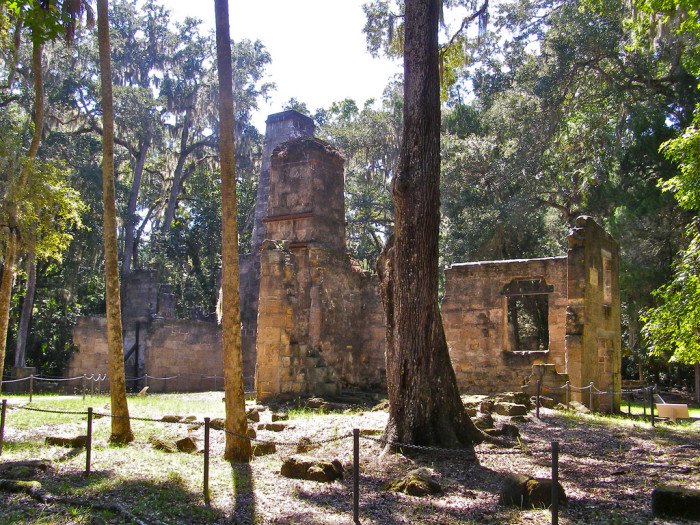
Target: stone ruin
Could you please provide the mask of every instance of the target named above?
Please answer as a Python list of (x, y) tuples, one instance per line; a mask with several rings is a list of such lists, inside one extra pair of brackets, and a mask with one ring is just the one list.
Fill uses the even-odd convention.
[[(313, 120), (292, 110), (268, 116), (261, 174), (256, 202), (252, 253), (240, 255), (242, 333), (244, 378), (260, 400), (283, 396), (317, 395), (332, 396), (348, 389), (378, 391), (385, 389), (385, 324), (376, 276), (362, 271), (346, 252), (343, 156), (335, 147), (314, 137)], [(459, 388), (466, 393), (485, 394), (519, 390), (540, 380), (546, 395), (563, 401), (565, 381), (578, 388), (593, 382), (598, 389), (620, 391), (621, 346), (618, 243), (591, 218), (579, 217), (569, 235), (567, 255), (548, 258), (454, 264), (445, 270), (446, 293), (442, 305), (443, 321)], [(174, 295), (158, 285), (155, 273), (139, 269), (124, 282), (124, 345), (127, 376), (181, 376), (175, 384), (180, 391), (208, 390), (213, 385), (201, 378), (223, 375), (220, 329), (214, 321), (174, 319)], [(105, 318), (80, 318), (74, 329), (75, 352), (66, 371), (68, 376), (107, 372)], [(619, 409), (619, 397), (593, 396), (595, 410)], [(572, 399), (589, 405), (588, 395), (572, 391)], [(155, 391), (168, 389), (166, 384), (153, 382), (150, 386)]]

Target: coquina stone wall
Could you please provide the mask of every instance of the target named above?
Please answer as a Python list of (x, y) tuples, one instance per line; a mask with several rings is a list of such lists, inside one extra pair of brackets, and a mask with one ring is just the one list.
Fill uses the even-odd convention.
[[(456, 264), (445, 270), (445, 295), (442, 305), (442, 316), (451, 357), (460, 389), (466, 392), (483, 393), (495, 393), (507, 390), (517, 390), (528, 381), (533, 365), (547, 362), (557, 364), (560, 371), (565, 371), (565, 329), (567, 298), (567, 258), (563, 256), (539, 259), (496, 261)], [(507, 288), (513, 282), (539, 280), (552, 289), (548, 294), (548, 316), (549, 348), (516, 351), (513, 347), (508, 324), (508, 301)]]

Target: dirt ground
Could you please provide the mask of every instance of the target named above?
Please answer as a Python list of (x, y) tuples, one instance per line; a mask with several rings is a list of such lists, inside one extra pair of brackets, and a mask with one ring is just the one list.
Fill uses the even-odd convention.
[[(144, 523), (326, 524), (352, 524), (352, 428), (361, 428), (360, 522), (367, 525), (428, 524), (550, 524), (550, 512), (543, 509), (522, 509), (500, 506), (497, 499), (503, 479), (512, 472), (547, 478), (550, 474), (550, 441), (560, 442), (560, 480), (570, 501), (560, 512), (559, 524), (643, 524), (692, 523), (654, 519), (651, 514), (650, 493), (659, 484), (674, 484), (700, 489), (700, 425), (680, 427), (662, 424), (653, 429), (646, 423), (618, 418), (607, 419), (542, 409), (540, 421), (532, 413), (516, 423), (520, 430), (522, 446), (515, 442), (513, 449), (496, 449), (489, 445), (477, 446), (477, 462), (458, 452), (432, 452), (386, 455), (377, 439), (386, 422), (387, 412), (366, 410), (361, 412), (293, 415), (288, 427), (280, 432), (258, 430), (258, 438), (288, 443), (277, 447), (277, 453), (257, 458), (249, 465), (230, 466), (221, 460), (224, 443), (223, 432), (212, 432), (212, 471), (231, 473), (212, 478), (211, 493), (212, 511), (205, 515), (177, 518), (160, 515), (147, 507), (138, 507)], [(279, 474), (283, 457), (297, 453), (294, 444), (304, 436), (314, 441), (332, 440), (313, 448), (304, 455), (343, 462), (347, 473), (343, 480), (327, 483), (286, 479)], [(441, 494), (420, 498), (388, 492), (383, 487), (387, 481), (418, 467), (428, 467), (443, 489)], [(13, 521), (3, 521), (2, 515), (14, 509), (38, 504), (24, 495), (0, 493), (0, 523), (128, 523), (116, 518), (107, 520), (94, 516), (68, 519), (58, 504), (45, 506), (49, 516), (62, 516), (48, 521), (17, 518)], [(80, 462), (62, 467), (69, 479), (79, 479)], [(149, 455), (154, 454), (147, 442), (135, 442), (129, 449), (143, 448)], [(30, 437), (28, 431), (9, 435), (15, 442)], [(191, 495), (193, 508), (204, 507), (200, 495)], [(271, 411), (262, 411), (262, 423), (270, 422)], [(511, 419), (494, 415), (497, 426)], [(124, 500), (136, 504), (138, 495), (130, 494)], [(202, 428), (192, 432), (201, 438)]]

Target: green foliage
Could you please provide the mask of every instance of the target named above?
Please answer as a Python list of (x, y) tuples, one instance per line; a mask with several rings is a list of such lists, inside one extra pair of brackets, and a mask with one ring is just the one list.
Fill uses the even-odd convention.
[(651, 352), (656, 355), (665, 357), (686, 364), (700, 363), (700, 239), (696, 227), (689, 233), (692, 239), (676, 266), (674, 275), (670, 282), (658, 289), (655, 294), (660, 301), (660, 305), (646, 312), (644, 332), (650, 343)]

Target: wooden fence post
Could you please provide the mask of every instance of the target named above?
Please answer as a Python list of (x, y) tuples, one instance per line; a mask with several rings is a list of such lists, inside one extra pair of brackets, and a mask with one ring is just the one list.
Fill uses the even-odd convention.
[(92, 434), (93, 412), (93, 408), (88, 406), (87, 419), (87, 426), (86, 449), (86, 463), (85, 476), (88, 477), (91, 472), (91, 463), (92, 441)]
[(4, 431), (6, 418), (7, 404), (7, 399), (3, 399), (2, 402), (0, 416), (0, 455), (2, 455), (3, 446), (4, 438)]
[(359, 437), (360, 433), (359, 429), (353, 429), (353, 523), (356, 525), (360, 525), (359, 516)]
[(552, 472), (551, 476), (551, 525), (558, 525), (559, 495), (558, 468), (559, 444), (556, 440), (551, 443), (552, 457), (552, 463), (551, 468)]

